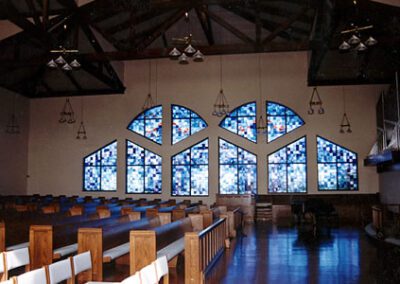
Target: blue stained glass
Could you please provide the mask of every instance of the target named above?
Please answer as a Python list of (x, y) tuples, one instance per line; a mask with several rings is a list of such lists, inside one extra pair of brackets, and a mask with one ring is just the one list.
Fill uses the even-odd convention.
[(257, 194), (257, 159), (256, 155), (222, 139), (219, 139), (219, 190), (220, 194), (248, 194), (250, 193)]
[(115, 191), (117, 188), (117, 143), (116, 141), (101, 148), (95, 152), (85, 157), (83, 165), (84, 167), (84, 176), (83, 189), (86, 191)]
[(175, 144), (184, 139), (204, 129), (208, 126), (206, 122), (199, 116), (191, 110), (181, 106), (173, 105), (172, 108), (172, 144)]
[(162, 106), (157, 106), (146, 110), (139, 115), (128, 125), (128, 129), (157, 143), (162, 145)]
[(303, 193), (307, 191), (307, 185), (306, 180), (307, 172), (306, 165), (307, 161), (306, 146), (306, 138), (303, 137), (267, 156), (268, 157), (268, 192), (292, 193), (294, 192), (299, 193)]
[(208, 139), (206, 139), (186, 150), (172, 157), (172, 196), (208, 196)]
[(267, 120), (268, 134), (267, 141), (268, 143), (304, 125), (304, 121), (291, 109), (283, 105), (277, 103), (271, 102), (267, 102)]
[(221, 121), (220, 126), (221, 127), (253, 142), (257, 142), (256, 123), (256, 103), (252, 102), (241, 106), (232, 111), (229, 116), (227, 116)]
[(132, 142), (127, 140), (126, 143), (127, 152), (126, 156), (127, 176), (126, 193), (161, 193), (162, 175), (161, 167), (162, 165), (162, 157)]
[(317, 146), (318, 168), (318, 186), (319, 190), (358, 190), (358, 163), (357, 154), (334, 143), (321, 137), (317, 137)]

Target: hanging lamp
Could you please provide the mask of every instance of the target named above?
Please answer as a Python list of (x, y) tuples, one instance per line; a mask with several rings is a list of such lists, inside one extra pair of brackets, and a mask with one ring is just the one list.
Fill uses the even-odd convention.
[(351, 126), (349, 119), (346, 113), (346, 105), (344, 87), (342, 88), (343, 98), (343, 115), (340, 126), (340, 133), (352, 133)]
[(309, 103), (309, 108), (308, 113), (309, 115), (313, 115), (315, 111), (314, 112), (314, 107), (318, 107), (318, 114), (324, 114), (325, 112), (323, 106), (322, 108), (322, 104), (323, 104), (318, 91), (316, 86), (315, 88), (314, 86), (312, 93)]
[(221, 117), (225, 115), (229, 115), (229, 105), (223, 90), (222, 85), (222, 56), (220, 56), (220, 90), (218, 94), (215, 102), (213, 106), (213, 110), (212, 115), (214, 116)]
[(12, 113), (10, 115), (6, 128), (5, 132), (8, 134), (19, 134), (20, 132), (20, 127), (17, 119), (16, 112), (16, 94), (14, 94), (13, 99)]
[(144, 111), (151, 108), (155, 106), (155, 103), (152, 97), (151, 92), (151, 62), (149, 59), (148, 64), (148, 72), (149, 70), (148, 79), (148, 95), (147, 95), (144, 103), (142, 109), (142, 111)]
[(87, 135), (86, 130), (84, 123), (84, 100), (82, 95), (81, 100), (81, 120), (77, 133), (76, 139), (81, 139), (85, 140), (87, 139)]
[(65, 123), (72, 124), (76, 122), (75, 118), (75, 114), (71, 104), (69, 98), (66, 98), (63, 108), (60, 114), (59, 124), (60, 123)]

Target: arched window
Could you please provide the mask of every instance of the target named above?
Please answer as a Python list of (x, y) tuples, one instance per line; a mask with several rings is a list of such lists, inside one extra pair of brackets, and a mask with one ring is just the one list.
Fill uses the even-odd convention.
[(220, 126), (221, 127), (244, 138), (256, 143), (257, 142), (256, 119), (256, 102), (252, 102), (241, 106), (235, 109), (227, 116), (221, 121)]
[(257, 157), (256, 155), (220, 138), (219, 141), (219, 194), (257, 194)]
[(358, 161), (357, 154), (324, 138), (317, 136), (317, 149), (318, 171), (318, 189), (322, 191), (329, 190), (358, 190)]
[(294, 111), (287, 107), (277, 103), (273, 102), (267, 101), (267, 122), (268, 132), (267, 141), (268, 143), (304, 125), (304, 121)]
[(148, 194), (161, 193), (162, 183), (162, 157), (128, 140), (126, 142), (126, 193), (144, 193)]
[(305, 193), (307, 190), (307, 160), (306, 141), (306, 137), (305, 136), (269, 155), (268, 156), (268, 191), (272, 193), (276, 192), (281, 193)]
[(184, 139), (204, 129), (208, 126), (206, 122), (197, 114), (191, 110), (182, 106), (172, 105), (172, 144), (175, 144)]
[(144, 137), (145, 137), (154, 142), (161, 145), (162, 143), (162, 106), (156, 106), (146, 110), (140, 114), (134, 119), (131, 122), (128, 126), (128, 129)]
[(209, 161), (208, 156), (208, 138), (199, 143), (177, 154), (172, 157), (172, 196), (208, 196), (208, 165)]
[(117, 141), (114, 141), (89, 155), (84, 158), (84, 181), (83, 183), (84, 187), (84, 191), (117, 191)]

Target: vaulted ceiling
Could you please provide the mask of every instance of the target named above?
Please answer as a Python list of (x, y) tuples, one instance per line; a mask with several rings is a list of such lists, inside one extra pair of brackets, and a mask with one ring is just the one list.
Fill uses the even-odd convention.
[[(115, 61), (167, 57), (177, 38), (193, 34), (194, 43), (205, 55), (285, 51), (310, 51), (309, 85), (388, 83), (392, 80), (394, 70), (399, 67), (400, 25), (400, 8), (366, 0), (359, 0), (355, 11), (353, 1), (346, 0), (118, 0), (75, 1), (71, 0), (0, 0), (0, 19), (9, 21), (20, 28), (21, 32), (0, 41), (0, 86), (32, 98), (41, 97), (124, 93), (124, 87), (115, 69)], [(372, 35), (378, 39), (378, 45), (361, 54), (355, 52), (339, 53), (337, 47), (341, 41), (340, 31), (346, 28), (354, 20), (373, 23)], [(50, 50), (60, 47), (79, 50), (77, 57), (82, 65), (81, 69), (70, 72), (48, 69), (45, 64), (51, 59)], [(189, 15), (189, 24), (185, 19), (186, 11)]]

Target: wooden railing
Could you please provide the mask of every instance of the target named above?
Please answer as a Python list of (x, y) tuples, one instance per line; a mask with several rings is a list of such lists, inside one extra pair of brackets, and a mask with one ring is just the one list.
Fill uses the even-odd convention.
[(205, 276), (207, 272), (212, 266), (213, 264), (224, 251), (225, 242), (228, 237), (227, 232), (227, 227), (226, 218), (221, 218), (201, 232), (193, 232), (185, 233), (185, 282), (186, 284), (190, 283), (197, 284), (205, 283)]

